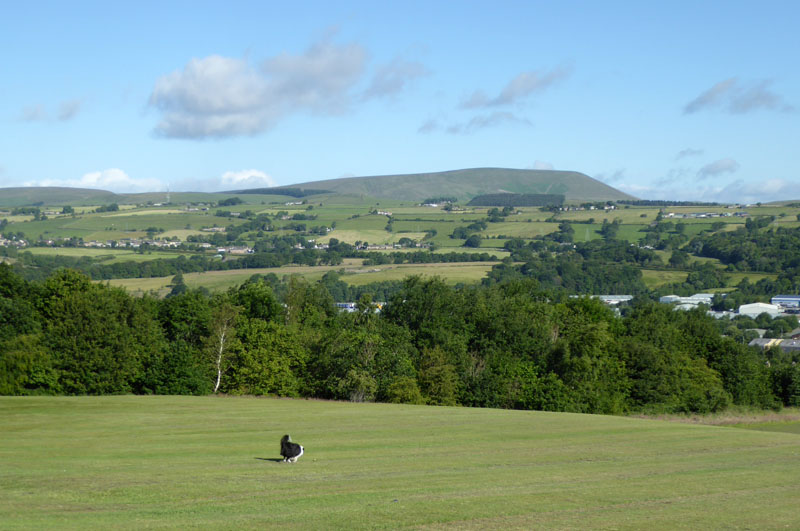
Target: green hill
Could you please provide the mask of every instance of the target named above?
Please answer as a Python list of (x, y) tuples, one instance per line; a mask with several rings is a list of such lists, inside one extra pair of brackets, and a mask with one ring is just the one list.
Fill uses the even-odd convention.
[(120, 202), (120, 196), (112, 192), (103, 190), (62, 187), (12, 187), (8, 188), (0, 188), (0, 207), (12, 207), (34, 205), (38, 204), (51, 206), (62, 205), (93, 205)]
[[(477, 168), (440, 172), (345, 178), (319, 181), (290, 185), (294, 188), (311, 188), (328, 190), (342, 194), (355, 194), (388, 199), (421, 201), (429, 197), (444, 196), (456, 197), (460, 201), (465, 201), (479, 195), (502, 193), (541, 194), (554, 194), (563, 195), (567, 201), (601, 201), (631, 199), (635, 198), (586, 175), (578, 172), (568, 171), (508, 169), (500, 168)], [(283, 186), (270, 190), (276, 194)]]

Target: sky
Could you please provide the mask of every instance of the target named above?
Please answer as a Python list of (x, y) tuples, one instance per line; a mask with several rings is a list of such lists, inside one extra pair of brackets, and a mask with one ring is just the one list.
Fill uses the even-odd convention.
[(429, 172), (481, 167), (570, 170), (582, 172), (639, 198), (734, 202), (800, 199), (800, 1), (551, 2), (521, 1), (281, 2), (195, 1), (77, 2), (6, 2), (0, 18), (0, 186), (69, 186), (125, 192), (164, 191), (217, 191), (291, 184), (343, 177)]

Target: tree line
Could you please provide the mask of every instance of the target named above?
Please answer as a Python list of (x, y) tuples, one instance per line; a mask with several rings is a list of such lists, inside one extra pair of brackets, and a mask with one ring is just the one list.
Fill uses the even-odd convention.
[(621, 318), (593, 298), (570, 298), (565, 290), (546, 289), (532, 278), (514, 278), (484, 286), (452, 287), (439, 278), (407, 277), (378, 313), (369, 296), (361, 297), (354, 312), (338, 311), (330, 291), (339, 281), (334, 275), (313, 284), (294, 276), (277, 290), (273, 279), (258, 278), (214, 296), (190, 289), (164, 299), (131, 296), (121, 289), (94, 282), (80, 272), (63, 268), (42, 281), (26, 281), (6, 265), (0, 265), (0, 393), (8, 395), (45, 394), (84, 395), (128, 393), (143, 394), (191, 394), (224, 393), (601, 413), (640, 411), (689, 412), (717, 411), (733, 404), (769, 408), (800, 404), (800, 370), (792, 356), (761, 353), (723, 335), (714, 320), (701, 311), (680, 312), (643, 299)]

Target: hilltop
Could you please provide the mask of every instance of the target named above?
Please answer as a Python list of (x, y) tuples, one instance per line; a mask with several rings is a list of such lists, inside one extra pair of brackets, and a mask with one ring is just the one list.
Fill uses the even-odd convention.
[[(582, 173), (571, 171), (513, 169), (501, 168), (475, 168), (440, 172), (343, 178), (302, 183), (289, 186), (257, 190), (258, 193), (279, 193), (283, 188), (324, 190), (342, 194), (350, 194), (397, 200), (421, 201), (427, 198), (443, 196), (455, 197), (462, 202), (479, 195), (499, 193), (554, 194), (563, 195), (567, 201), (602, 201), (631, 199), (635, 198)], [(246, 191), (230, 192), (241, 193)]]
[(65, 187), (11, 187), (7, 188), (0, 188), (0, 206), (7, 207), (13, 207), (33, 205), (47, 205), (51, 206), (64, 205), (102, 204), (116, 202), (120, 202), (120, 196), (112, 192), (103, 190)]

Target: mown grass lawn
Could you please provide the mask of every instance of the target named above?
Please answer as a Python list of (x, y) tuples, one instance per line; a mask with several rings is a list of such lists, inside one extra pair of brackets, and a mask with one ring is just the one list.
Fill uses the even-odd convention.
[[(7, 529), (201, 528), (242, 529), (476, 528), (485, 529), (642, 529), (797, 528), (800, 524), (800, 435), (628, 418), (535, 412), (274, 399), (204, 397), (122, 397), (0, 398), (3, 430), (0, 440), (0, 527)], [(278, 462), (278, 440), (286, 432), (306, 447), (306, 453), (295, 466)]]

